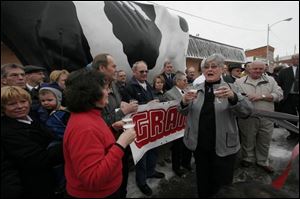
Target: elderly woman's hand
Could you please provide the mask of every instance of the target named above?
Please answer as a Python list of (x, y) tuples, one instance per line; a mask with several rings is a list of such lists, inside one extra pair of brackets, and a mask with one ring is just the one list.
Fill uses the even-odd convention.
[(183, 103), (184, 104), (188, 104), (194, 100), (197, 96), (197, 92), (188, 92), (184, 94), (182, 99)]
[(214, 91), (215, 96), (219, 98), (226, 98), (233, 99), (234, 97), (234, 92), (227, 86), (220, 86), (219, 88)]

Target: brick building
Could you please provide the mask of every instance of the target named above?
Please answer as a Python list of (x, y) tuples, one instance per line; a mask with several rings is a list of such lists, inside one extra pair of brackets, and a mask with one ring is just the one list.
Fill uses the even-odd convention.
[[(256, 49), (246, 50), (245, 52), (247, 59), (247, 61), (250, 61), (259, 60), (267, 62), (267, 46), (262, 46), (264, 47), (254, 48)], [(274, 61), (274, 47), (270, 46), (269, 45), (268, 51), (269, 49), (268, 58), (270, 65), (272, 65)]]
[(292, 65), (292, 55), (288, 55), (290, 56), (277, 57), (275, 60), (275, 65), (279, 65), (283, 64), (290, 65), (288, 66)]
[(7, 63), (16, 63), (21, 64), (20, 60), (17, 57), (14, 52), (10, 49), (2, 42), (1, 43), (1, 65)]

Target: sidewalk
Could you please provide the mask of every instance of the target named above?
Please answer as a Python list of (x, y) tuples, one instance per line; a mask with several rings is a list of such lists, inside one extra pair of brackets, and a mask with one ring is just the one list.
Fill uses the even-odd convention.
[[(274, 193), (265, 188), (265, 184), (269, 185), (272, 181), (278, 177), (287, 165), (291, 155), (291, 151), (297, 143), (295, 141), (291, 142), (286, 140), (288, 133), (285, 129), (275, 128), (273, 133), (271, 146), (270, 149), (270, 165), (275, 169), (275, 173), (271, 175), (267, 174), (258, 167), (254, 166), (247, 168), (243, 168), (239, 166), (239, 161), (237, 161), (237, 166), (234, 177), (234, 183), (239, 186), (230, 189), (235, 192), (234, 195), (238, 197), (250, 190), (254, 197), (259, 193), (255, 190), (262, 192), (262, 194), (270, 194), (270, 197), (275, 197), (275, 195), (280, 193)], [(188, 172), (185, 178), (178, 178), (172, 171), (170, 163), (163, 167), (157, 165), (157, 170), (166, 173), (166, 179), (148, 179), (147, 182), (153, 191), (153, 195), (148, 198), (193, 198), (197, 198), (197, 192), (195, 172)], [(282, 196), (295, 198), (299, 198), (299, 155), (293, 166), (285, 185), (282, 190)], [(135, 183), (135, 172), (133, 170), (129, 175), (127, 198), (147, 198), (138, 188)], [(261, 187), (258, 182), (252, 183), (257, 180), (263, 184)], [(250, 181), (250, 184), (242, 183), (241, 182)], [(252, 197), (249, 194), (248, 197)]]

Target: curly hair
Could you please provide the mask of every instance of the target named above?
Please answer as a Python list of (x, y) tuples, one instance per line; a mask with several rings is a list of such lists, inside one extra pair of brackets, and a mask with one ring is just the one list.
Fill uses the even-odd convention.
[(104, 77), (104, 75), (96, 71), (92, 71), (87, 69), (80, 69), (80, 70), (72, 72), (69, 76), (66, 82), (66, 88), (64, 92), (65, 93), (67, 108), (72, 112), (85, 112), (90, 110), (96, 107), (96, 102), (103, 97), (103, 91), (102, 91), (106, 84)]

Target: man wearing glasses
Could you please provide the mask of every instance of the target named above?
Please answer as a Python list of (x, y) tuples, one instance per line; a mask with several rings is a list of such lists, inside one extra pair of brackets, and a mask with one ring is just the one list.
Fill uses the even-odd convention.
[[(138, 61), (134, 63), (132, 69), (133, 73), (133, 77), (129, 82), (126, 88), (127, 100), (133, 99), (137, 100), (139, 104), (145, 104), (149, 102), (154, 100), (154, 96), (153, 89), (147, 81), (148, 68), (147, 64), (143, 61)], [(147, 151), (138, 163), (137, 163), (135, 168), (136, 172), (136, 181), (137, 185), (141, 191), (148, 196), (152, 195), (152, 190), (148, 185), (146, 181), (147, 178), (164, 178), (166, 174), (156, 171), (155, 169), (157, 158), (157, 154), (156, 149), (152, 149)]]
[(147, 81), (148, 68), (146, 63), (143, 61), (137, 61), (137, 62), (133, 64), (132, 70), (133, 72), (133, 76), (126, 87), (126, 96), (124, 96), (125, 100), (129, 101), (128, 102), (132, 99), (133, 99), (137, 100), (139, 104), (145, 104), (154, 99), (154, 95), (153, 90), (151, 86)]

